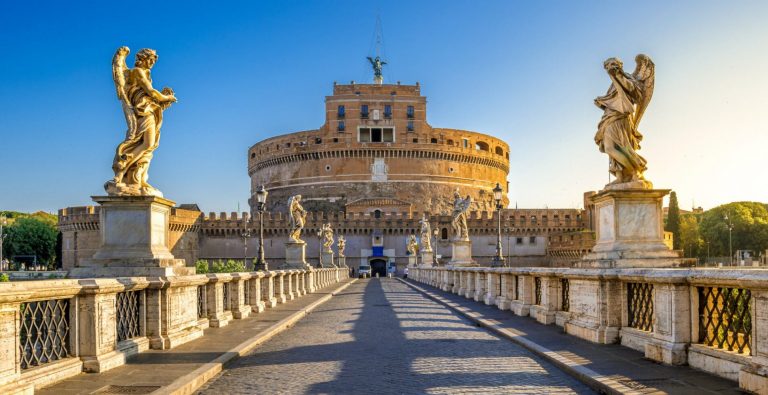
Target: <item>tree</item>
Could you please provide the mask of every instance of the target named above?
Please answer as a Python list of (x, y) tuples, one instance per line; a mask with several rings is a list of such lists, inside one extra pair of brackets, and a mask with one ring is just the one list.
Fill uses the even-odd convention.
[[(732, 202), (709, 210), (704, 213), (700, 225), (700, 233), (704, 240), (709, 243), (712, 256), (729, 256), (729, 223), (733, 225), (732, 234), (732, 249), (734, 253), (738, 250), (751, 250), (755, 252), (761, 252), (768, 249), (768, 205), (757, 202)], [(727, 214), (728, 220), (724, 219)]]
[(670, 195), (667, 219), (665, 229), (673, 234), (673, 249), (676, 250), (680, 249), (680, 227), (681, 223), (680, 212), (676, 192), (672, 191)]
[(680, 219), (680, 234), (679, 243), (684, 252), (686, 257), (700, 257), (703, 250), (702, 249), (704, 242), (700, 235), (699, 228), (699, 223), (694, 215), (683, 215)]
[(27, 217), (23, 218), (19, 218), (7, 229), (8, 235), (4, 241), (4, 251), (8, 256), (21, 255), (37, 255), (39, 263), (50, 264), (55, 260), (55, 251), (58, 232), (55, 225), (44, 219), (40, 219), (33, 217)]

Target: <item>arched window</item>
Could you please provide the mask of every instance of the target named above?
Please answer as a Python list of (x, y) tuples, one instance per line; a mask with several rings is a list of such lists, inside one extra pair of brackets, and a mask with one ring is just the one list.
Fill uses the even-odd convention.
[(497, 146), (496, 148), (495, 146), (495, 154), (502, 156), (504, 155), (504, 152), (502, 148)]
[(430, 141), (430, 143), (435, 144), (439, 143), (437, 142), (439, 141), (435, 138), (431, 138)]
[(442, 228), (441, 231), (441, 239), (443, 240), (447, 240), (448, 238), (448, 229), (446, 228)]
[(447, 145), (452, 146), (454, 145), (454, 141), (452, 139), (448, 139), (446, 143)]
[(477, 141), (475, 146), (476, 150), (489, 151), (489, 145), (486, 143), (481, 141)]
[(377, 210), (379, 209), (375, 210), (374, 211), (374, 218), (378, 218), (377, 219), (381, 218), (381, 210)]

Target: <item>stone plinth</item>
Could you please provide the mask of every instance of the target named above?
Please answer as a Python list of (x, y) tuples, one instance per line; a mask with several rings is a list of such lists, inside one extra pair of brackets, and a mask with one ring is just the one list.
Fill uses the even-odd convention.
[(434, 255), (433, 251), (429, 250), (431, 251), (422, 251), (421, 254), (421, 267), (432, 267), (434, 262)]
[(471, 267), (478, 266), (476, 262), (472, 259), (471, 242), (470, 240), (451, 240), (452, 250), (452, 258), (448, 265), (451, 267)]
[(298, 242), (290, 241), (286, 243), (286, 249), (285, 262), (281, 265), (280, 269), (309, 269), (310, 265), (306, 261), (305, 252), (306, 244), (303, 240)]
[(69, 272), (70, 277), (111, 277), (191, 275), (195, 273), (195, 267), (186, 267), (183, 259), (175, 259), (168, 248), (169, 236), (169, 219), (171, 208), (175, 205), (174, 201), (155, 196), (97, 196), (92, 199), (100, 205), (100, 246), (91, 259), (81, 261), (80, 265)]
[(408, 258), (408, 267), (416, 267), (417, 265), (418, 258), (417, 255), (409, 255)]
[(321, 255), (321, 261), (322, 267), (331, 268), (333, 268), (337, 266), (334, 262), (334, 255), (333, 251), (322, 251)]
[(595, 206), (596, 243), (592, 252), (586, 255), (577, 266), (582, 267), (614, 268), (630, 267), (670, 267), (685, 266), (689, 260), (683, 259), (679, 251), (670, 250), (664, 243), (662, 204), (663, 197), (668, 194), (669, 190), (626, 189), (624, 190), (610, 190), (602, 191), (591, 198)]
[(346, 257), (344, 256), (339, 256), (337, 259), (337, 266), (340, 267), (347, 267), (346, 262)]

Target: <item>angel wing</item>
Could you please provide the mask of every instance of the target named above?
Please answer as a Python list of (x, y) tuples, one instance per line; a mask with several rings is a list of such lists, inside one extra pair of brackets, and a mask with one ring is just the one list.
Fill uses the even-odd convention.
[(655, 84), (655, 66), (652, 60), (647, 55), (641, 54), (636, 55), (636, 68), (631, 77), (638, 83), (637, 86), (641, 92), (640, 99), (636, 104), (636, 108), (634, 120), (635, 129), (636, 129), (652, 97)]
[(472, 202), (472, 198), (469, 194), (462, 202), (462, 212), (464, 212), (468, 211)]
[(124, 46), (119, 48), (113, 56), (112, 65), (113, 80), (115, 84), (116, 92), (119, 99), (124, 102), (128, 102), (125, 90), (126, 80), (126, 76), (128, 68), (126, 62), (126, 58), (130, 51), (128, 47)]

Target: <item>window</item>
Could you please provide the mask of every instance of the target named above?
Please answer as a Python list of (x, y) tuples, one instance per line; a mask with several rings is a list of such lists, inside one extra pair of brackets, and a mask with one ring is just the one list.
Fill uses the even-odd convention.
[(322, 138), (317, 137), (316, 139), (315, 137), (315, 144), (321, 144), (322, 142)]
[(439, 141), (435, 138), (431, 138), (430, 141), (430, 143), (435, 144), (439, 143), (437, 142)]
[(359, 142), (394, 142), (394, 128), (360, 128), (359, 133)]
[(446, 228), (442, 228), (441, 231), (441, 239), (443, 240), (447, 240), (448, 238), (448, 229)]
[(467, 139), (462, 139), (463, 143), (463, 148), (468, 148), (469, 146), (469, 140)]
[(413, 138), (413, 143), (418, 143), (418, 138)]
[(345, 131), (345, 121), (340, 121), (338, 122), (337, 131), (341, 132)]
[(337, 117), (340, 118), (344, 118), (345, 116), (345, 106), (343, 105), (339, 105), (337, 111)]
[(251, 153), (251, 159), (254, 159), (256, 157), (256, 153)]
[(495, 154), (502, 156), (503, 156), (504, 152), (502, 148), (497, 146), (496, 148), (495, 146)]
[(414, 107), (412, 106), (407, 106), (407, 116), (409, 119), (413, 119), (414, 117)]
[(521, 237), (517, 237), (516, 240), (516, 244), (518, 245), (522, 245), (523, 243), (523, 238)]
[(481, 141), (477, 141), (479, 142), (476, 142), (475, 147), (476, 150), (489, 151), (489, 145), (486, 143)]
[(384, 108), (384, 118), (386, 119), (390, 119), (392, 116), (392, 109), (391, 105), (385, 105)]
[(536, 225), (537, 223), (537, 217), (535, 216), (531, 216), (531, 220), (530, 221), (532, 225)]
[(447, 145), (452, 146), (454, 145), (454, 141), (452, 139), (448, 139), (446, 143)]
[(361, 114), (361, 118), (366, 119), (368, 118), (369, 114), (369, 110), (368, 105), (362, 105), (361, 108), (360, 112)]
[(333, 143), (338, 143), (338, 138), (333, 138)]
[(381, 218), (381, 210), (377, 210), (379, 209), (375, 210), (374, 211), (374, 218)]
[(414, 131), (414, 122), (412, 121), (408, 121), (407, 126), (407, 131), (411, 132)]
[(531, 236), (530, 238), (529, 236), (529, 244), (536, 244), (536, 238), (535, 236)]

